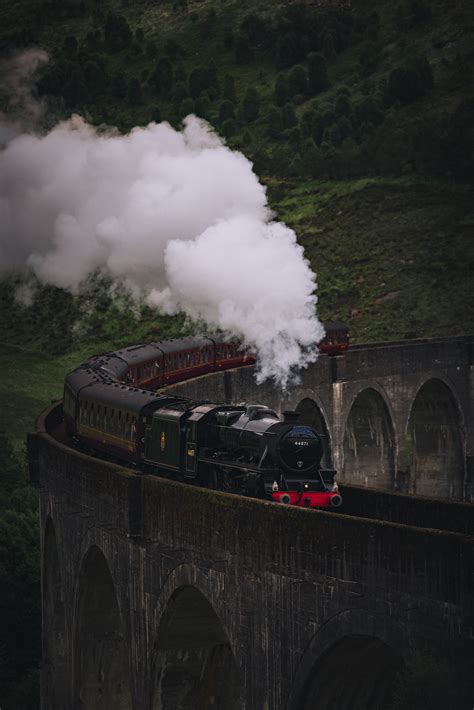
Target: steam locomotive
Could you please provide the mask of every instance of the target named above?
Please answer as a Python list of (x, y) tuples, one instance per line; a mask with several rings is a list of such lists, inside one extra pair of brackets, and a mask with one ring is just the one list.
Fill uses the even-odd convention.
[(238, 343), (220, 338), (188, 338), (179, 340), (140, 345), (95, 356), (65, 378), (63, 408), (66, 431), (82, 449), (124, 463), (143, 471), (224, 491), (262, 497), (282, 503), (308, 507), (339, 507), (342, 501), (335, 480), (335, 471), (320, 468), (323, 451), (322, 438), (313, 428), (299, 424), (297, 412), (286, 412), (282, 421), (274, 411), (263, 405), (226, 405), (193, 400), (172, 394), (156, 394), (157, 387), (199, 374), (253, 363), (253, 358), (240, 352)]

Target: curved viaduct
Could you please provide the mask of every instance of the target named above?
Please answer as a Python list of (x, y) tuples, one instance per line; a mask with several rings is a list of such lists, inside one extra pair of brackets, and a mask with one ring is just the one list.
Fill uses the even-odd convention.
[(302, 419), (326, 435), (326, 464), (338, 470), (338, 481), (374, 488), (431, 497), (470, 501), (474, 499), (474, 396), (473, 337), (460, 337), (428, 340), (394, 342), (368, 346), (352, 346), (344, 356), (332, 357), (322, 356), (317, 363), (302, 372), (301, 383), (285, 397), (269, 382), (257, 387), (251, 367), (230, 371), (172, 386), (182, 395), (194, 397), (205, 396), (214, 401), (230, 401), (263, 402), (280, 413), (287, 409), (301, 410)]
[[(384, 707), (394, 674), (413, 649), (427, 644), (446, 649), (460, 660), (472, 657), (474, 632), (472, 506), (460, 503), (411, 499), (410, 524), (357, 517), (287, 507), (187, 486), (129, 470), (70, 449), (53, 436), (62, 411), (57, 404), (39, 420), (36, 434), (29, 436), (30, 472), (40, 491), (43, 618), (42, 710), (308, 710), (313, 709), (366, 710)], [(304, 377), (303, 388), (281, 405), (317, 402), (327, 424), (333, 460), (346, 455), (343, 432), (354, 410), (352, 430), (357, 439), (359, 412), (353, 405), (369, 390), (382, 398), (389, 413), (395, 445), (425, 383), (439, 382), (450, 389), (464, 433), (469, 421), (462, 369), (470, 368), (467, 338), (438, 344), (438, 354), (446, 353), (442, 374), (432, 359), (422, 375), (421, 351), (410, 365), (407, 346), (400, 346), (400, 370), (384, 377), (377, 349), (355, 349), (349, 358), (323, 359)], [(222, 391), (224, 398), (253, 399), (251, 374), (247, 370), (205, 377), (181, 388), (204, 388), (208, 399)], [(403, 496), (376, 492), (389, 508), (401, 511)], [(259, 401), (277, 404), (277, 395), (268, 387), (259, 390)], [(396, 405), (397, 391), (412, 404)], [(358, 386), (348, 376), (357, 371), (361, 375)]]

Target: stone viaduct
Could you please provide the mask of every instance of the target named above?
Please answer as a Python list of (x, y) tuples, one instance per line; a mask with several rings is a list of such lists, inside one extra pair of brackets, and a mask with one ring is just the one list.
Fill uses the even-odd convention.
[[(346, 486), (348, 504), (344, 515), (284, 507), (262, 501), (219, 493), (140, 474), (69, 448), (53, 436), (62, 410), (57, 403), (39, 419), (36, 433), (29, 436), (30, 474), (40, 491), (43, 618), (42, 710), (105, 710), (372, 710), (385, 708), (394, 676), (413, 650), (427, 645), (443, 648), (462, 662), (472, 656), (474, 631), (472, 505)], [(469, 435), (469, 391), (471, 354), (469, 339), (354, 349), (346, 358), (324, 358), (304, 375), (301, 387), (282, 401), (269, 385), (256, 390), (250, 370), (214, 375), (181, 386), (181, 391), (218, 400), (258, 400), (282, 409), (298, 405), (304, 416), (326, 427), (328, 460), (345, 465), (345, 478), (373, 485), (419, 490), (433, 484), (437, 492), (458, 495), (466, 487), (472, 452)], [(449, 463), (449, 484), (443, 490), (438, 457)], [(453, 461), (462, 464), (460, 476)]]
[(208, 377), (204, 386), (202, 378), (173, 386), (174, 390), (191, 397), (206, 397), (215, 402), (263, 402), (280, 413), (286, 409), (300, 410), (302, 420), (313, 425), (326, 436), (327, 449), (326, 464), (337, 469), (339, 481), (386, 490), (399, 491), (417, 495), (471, 501), (474, 495), (474, 394), (473, 337), (461, 337), (430, 340), (393, 342), (367, 346), (352, 346), (344, 356), (324, 357), (302, 373), (301, 383), (285, 396), (268, 382), (257, 387), (252, 368), (244, 368)]

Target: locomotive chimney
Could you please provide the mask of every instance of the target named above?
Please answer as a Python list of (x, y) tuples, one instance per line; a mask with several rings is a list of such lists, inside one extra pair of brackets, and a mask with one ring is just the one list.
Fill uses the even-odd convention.
[(284, 422), (290, 424), (290, 423), (294, 423), (298, 420), (299, 416), (299, 413), (295, 411), (289, 410), (283, 412), (283, 418)]

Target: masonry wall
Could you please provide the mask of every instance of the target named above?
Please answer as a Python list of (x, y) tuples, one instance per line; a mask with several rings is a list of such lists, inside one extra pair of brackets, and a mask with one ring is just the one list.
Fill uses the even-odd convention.
[[(80, 631), (78, 591), (82, 565), (92, 547), (101, 550), (109, 567), (123, 624), (124, 645), (128, 650), (132, 707), (142, 710), (154, 707), (156, 655), (160, 624), (172, 595), (184, 587), (196, 588), (207, 599), (221, 623), (233, 655), (242, 692), (242, 708), (249, 710), (277, 710), (290, 707), (296, 687), (305, 681), (301, 669), (312, 668), (320, 654), (345, 637), (356, 634), (379, 639), (402, 655), (413, 645), (426, 641), (455, 648), (472, 638), (473, 601), (471, 576), (473, 552), (471, 539), (459, 534), (416, 529), (365, 519), (277, 506), (266, 502), (213, 492), (133, 473), (112, 464), (90, 458), (66, 448), (44, 433), (30, 438), (30, 454), (33, 477), (40, 486), (42, 533), (50, 519), (57, 540), (65, 634), (64, 646), (65, 692), (72, 709), (78, 707), (78, 679), (84, 671), (77, 667), (78, 637), (87, 638), (88, 629)], [(48, 685), (43, 683), (44, 693), (51, 693), (55, 682), (54, 667)], [(54, 610), (43, 608), (45, 618), (54, 618)], [(43, 695), (43, 708), (52, 707), (47, 696)], [(44, 628), (46, 647), (51, 628)]]

